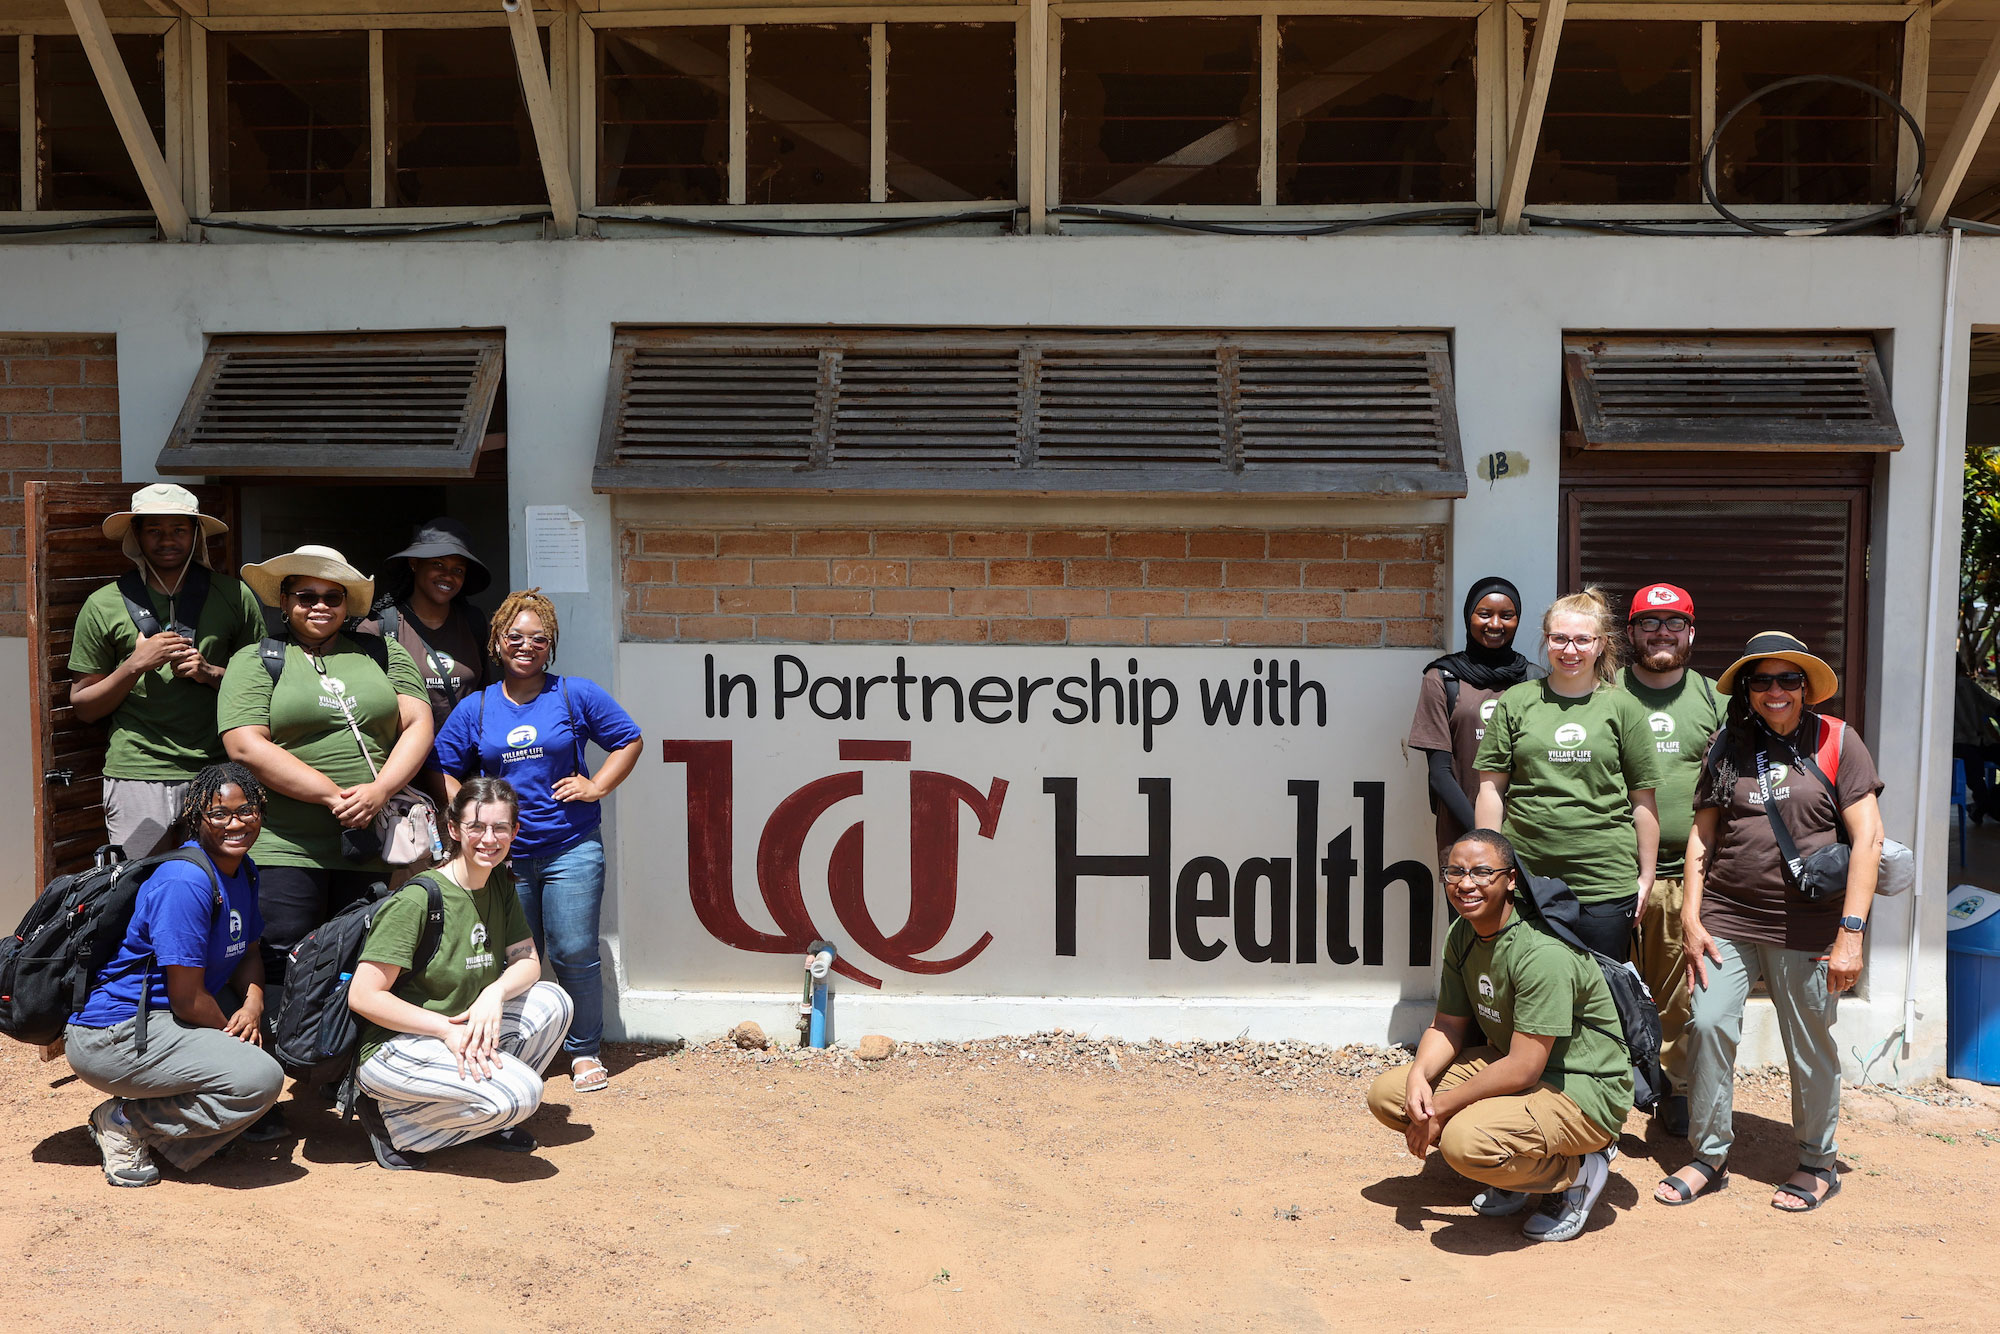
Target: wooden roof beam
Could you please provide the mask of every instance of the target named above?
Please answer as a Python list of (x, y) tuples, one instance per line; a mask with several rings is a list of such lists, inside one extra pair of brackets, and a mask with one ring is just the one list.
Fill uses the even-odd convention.
[(65, 0), (65, 5), (121, 137), (137, 171), (164, 238), (177, 241), (188, 239), (190, 216), (176, 180), (151, 129), (106, 20), (100, 0)]
[(2000, 34), (1990, 42), (1971, 89), (1951, 129), (1924, 188), (1917, 211), (1917, 230), (1935, 231), (1945, 223), (1952, 204), (2000, 104)]
[(530, 0), (501, 0), (501, 6), (508, 18), (521, 86), (537, 143), (538, 153), (557, 232), (565, 238), (576, 235), (578, 223), (578, 202), (561, 129), (560, 118), (541, 49), (539, 34)]
[(1524, 85), (1509, 144), (1498, 208), (1498, 228), (1502, 233), (1519, 232), (1525, 204), (1525, 193), (1539, 136), (1561, 30), (1568, 0), (1543, 0), (1526, 64)]

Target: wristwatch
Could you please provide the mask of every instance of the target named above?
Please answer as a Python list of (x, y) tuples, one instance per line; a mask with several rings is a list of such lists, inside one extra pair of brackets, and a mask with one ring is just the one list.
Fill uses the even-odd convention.
[(1865, 932), (1866, 920), (1860, 916), (1850, 915), (1844, 915), (1839, 920), (1839, 928), (1858, 933)]

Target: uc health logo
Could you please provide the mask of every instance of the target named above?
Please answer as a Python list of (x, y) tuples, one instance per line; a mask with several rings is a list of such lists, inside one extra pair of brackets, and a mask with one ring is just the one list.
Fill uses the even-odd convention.
[[(739, 906), (733, 854), (736, 816), (732, 742), (727, 740), (663, 740), (662, 759), (687, 765), (688, 884), (695, 917), (714, 939), (737, 950), (797, 955), (825, 934), (809, 915), (802, 887), (801, 853), (814, 827), (839, 801), (862, 794), (863, 770), (855, 768), (810, 780), (779, 801), (764, 821), (755, 859), (755, 883), (777, 932), (764, 931), (746, 920)], [(943, 960), (918, 957), (942, 943), (956, 916), (959, 877), (960, 805), (974, 816), (979, 838), (995, 836), (1008, 788), (1006, 779), (992, 778), (985, 792), (953, 775), (919, 769), (910, 771), (910, 904), (907, 920), (891, 932), (877, 921), (867, 899), (863, 873), (864, 821), (856, 819), (835, 841), (827, 872), (832, 907), (846, 938), (874, 959), (905, 973), (936, 976), (956, 971), (977, 958), (994, 939), (988, 931), (958, 955)], [(838, 753), (841, 762), (911, 761), (909, 741), (841, 740)], [(836, 972), (877, 989), (883, 984), (843, 955), (834, 962)]]

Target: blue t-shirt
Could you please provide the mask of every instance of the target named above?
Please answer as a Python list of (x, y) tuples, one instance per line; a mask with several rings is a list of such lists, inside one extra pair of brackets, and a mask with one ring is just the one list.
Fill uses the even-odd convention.
[(608, 753), (641, 738), (641, 731), (627, 712), (600, 686), (584, 677), (567, 678), (547, 673), (542, 692), (526, 705), (516, 705), (498, 683), (460, 701), (437, 736), (434, 753), (440, 770), (459, 781), (480, 774), (506, 779), (518, 793), (520, 830), (511, 850), (515, 856), (544, 857), (567, 850), (597, 830), (603, 818), (598, 802), (559, 802), (551, 793), (556, 782), (573, 775), (590, 776), (580, 740), (594, 742)]
[[(137, 893), (134, 913), (118, 953), (98, 974), (94, 989), (73, 1021), (85, 1027), (106, 1028), (136, 1016), (142, 978), (150, 974), (150, 1008), (164, 1012), (170, 1009), (164, 969), (168, 966), (203, 967), (205, 988), (212, 996), (220, 993), (248, 951), (255, 949), (265, 928), (257, 904), (254, 863), (246, 856), (234, 875), (219, 875), (224, 897), (222, 909), (217, 911), (210, 879), (203, 867), (182, 861), (168, 862), (154, 870)], [(198, 850), (200, 845), (192, 840), (182, 846)]]

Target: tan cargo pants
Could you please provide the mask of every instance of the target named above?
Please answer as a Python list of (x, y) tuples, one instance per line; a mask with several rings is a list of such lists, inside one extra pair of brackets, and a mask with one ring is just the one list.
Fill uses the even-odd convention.
[(1685, 1035), (1691, 1012), (1682, 917), (1685, 881), (1680, 877), (1661, 877), (1656, 879), (1639, 922), (1634, 962), (1657, 1004), (1662, 1031), (1661, 1065), (1673, 1094), (1687, 1095), (1689, 1050)]
[[(1544, 1194), (1564, 1190), (1575, 1181), (1584, 1155), (1605, 1148), (1615, 1138), (1592, 1123), (1572, 1100), (1545, 1082), (1522, 1094), (1483, 1099), (1457, 1113), (1446, 1123), (1438, 1147), (1446, 1163), (1465, 1178), (1499, 1189)], [(1409, 1065), (1380, 1074), (1368, 1092), (1368, 1106), (1377, 1119), (1393, 1130), (1408, 1131), (1405, 1100)], [(1501, 1057), (1495, 1049), (1483, 1047), (1466, 1050), (1435, 1084), (1439, 1092), (1462, 1083)]]

